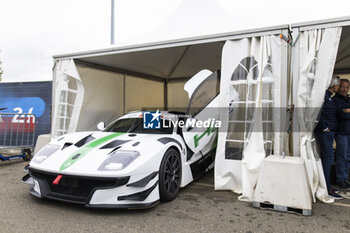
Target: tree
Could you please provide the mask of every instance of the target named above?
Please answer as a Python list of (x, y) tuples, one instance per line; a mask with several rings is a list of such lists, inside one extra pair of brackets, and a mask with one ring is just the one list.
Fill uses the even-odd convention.
[(2, 79), (2, 77), (3, 71), (1, 65), (2, 62), (0, 60), (0, 83)]
[(1, 68), (1, 60), (0, 62), (0, 83), (2, 81), (2, 77), (1, 77), (3, 72)]

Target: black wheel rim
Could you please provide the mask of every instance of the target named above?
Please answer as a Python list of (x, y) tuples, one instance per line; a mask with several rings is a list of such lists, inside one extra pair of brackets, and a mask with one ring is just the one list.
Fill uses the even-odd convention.
[(176, 194), (180, 186), (180, 163), (179, 158), (176, 153), (171, 153), (168, 158), (165, 165), (165, 188), (168, 194), (172, 195)]

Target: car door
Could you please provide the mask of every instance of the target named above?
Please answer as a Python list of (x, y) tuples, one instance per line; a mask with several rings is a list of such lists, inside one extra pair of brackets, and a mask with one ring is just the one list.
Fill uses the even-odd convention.
[(214, 73), (208, 70), (202, 70), (194, 76), (185, 84), (184, 89), (188, 92), (189, 98), (189, 104), (187, 110), (187, 117), (185, 126), (182, 129), (183, 136), (186, 144), (194, 153), (197, 153), (207, 146), (209, 143), (213, 142), (213, 139), (216, 135), (217, 128), (213, 127), (219, 115), (218, 104), (218, 99), (220, 84), (220, 71), (214, 72)]

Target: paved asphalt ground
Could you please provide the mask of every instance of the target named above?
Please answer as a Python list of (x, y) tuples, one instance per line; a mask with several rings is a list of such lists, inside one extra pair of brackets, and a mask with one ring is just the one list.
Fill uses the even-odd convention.
[(86, 209), (82, 206), (34, 198), (29, 193), (28, 186), (19, 182), (25, 174), (23, 168), (27, 163), (20, 160), (14, 161), (0, 162), (0, 232), (72, 232), (76, 233), (81, 232), (216, 232), (350, 232), (350, 199), (339, 201), (333, 205), (319, 203), (313, 204), (313, 215), (309, 217), (294, 214), (265, 210), (256, 209), (249, 204), (237, 200), (237, 195), (227, 191), (213, 191), (213, 172), (209, 173), (182, 190), (174, 201), (167, 203), (161, 203), (153, 208), (146, 210), (106, 210)]

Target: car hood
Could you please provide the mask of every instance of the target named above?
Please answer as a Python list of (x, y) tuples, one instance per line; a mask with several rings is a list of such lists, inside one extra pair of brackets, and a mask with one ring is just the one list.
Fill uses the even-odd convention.
[[(144, 134), (122, 133), (96, 132), (79, 132), (65, 135), (56, 139), (51, 141), (49, 145), (57, 146), (57, 150), (42, 162), (37, 161), (36, 156), (40, 156), (40, 151), (36, 154), (30, 163), (30, 168), (53, 173), (92, 176), (113, 176), (126, 174), (130, 171), (129, 166), (122, 170), (116, 171), (100, 171), (98, 169), (105, 160), (115, 151), (136, 151), (140, 153), (140, 155), (133, 163), (138, 159), (138, 164), (142, 164), (142, 160), (144, 160), (163, 149), (165, 144), (157, 140), (163, 138), (170, 137), (173, 135), (155, 134)], [(45, 151), (45, 147), (41, 149)]]

